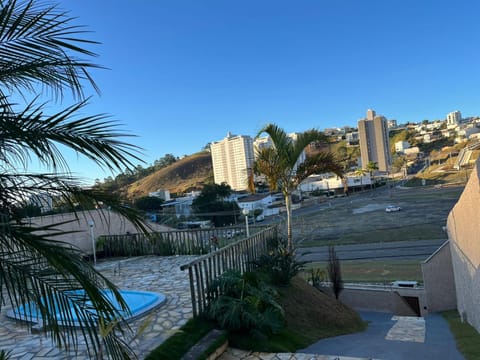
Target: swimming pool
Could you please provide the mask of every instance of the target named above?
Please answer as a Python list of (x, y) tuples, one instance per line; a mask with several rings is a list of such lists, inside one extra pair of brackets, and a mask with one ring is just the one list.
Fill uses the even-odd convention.
[[(160, 293), (144, 291), (130, 290), (119, 290), (119, 291), (130, 310), (129, 314), (122, 311), (117, 301), (110, 290), (103, 290), (104, 295), (114, 306), (118, 310), (119, 314), (123, 316), (125, 320), (131, 320), (138, 317), (163, 304), (166, 300), (165, 296)], [(7, 316), (11, 318), (32, 322), (39, 324), (42, 323), (40, 311), (34, 303), (30, 302), (7, 312)], [(54, 313), (56, 318), (60, 325), (66, 325), (65, 314), (55, 305)], [(76, 313), (72, 311), (72, 316), (71, 321), (67, 321), (69, 326), (81, 326), (81, 319), (78, 318)], [(75, 290), (70, 293), (81, 296), (84, 295), (84, 290)], [(74, 307), (72, 302), (72, 308)]]

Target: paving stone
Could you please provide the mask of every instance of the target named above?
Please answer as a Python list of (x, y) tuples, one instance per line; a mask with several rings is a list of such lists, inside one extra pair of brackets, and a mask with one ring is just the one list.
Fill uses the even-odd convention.
[[(192, 313), (188, 275), (180, 270), (180, 266), (193, 260), (196, 256), (176, 256), (168, 257), (146, 256), (133, 258), (109, 260), (99, 262), (96, 268), (120, 288), (160, 292), (167, 297), (166, 304), (152, 312), (150, 321), (140, 338), (148, 341), (133, 342), (132, 347), (141, 359), (173, 333), (171, 329), (180, 327), (192, 317)], [(12, 360), (28, 359), (49, 359), (53, 360), (62, 359), (91, 359), (86, 349), (83, 338), (78, 342), (79, 352), (69, 352), (56, 348), (45, 334), (32, 334), (26, 326), (15, 320), (5, 317), (6, 311), (1, 311), (0, 316), (0, 348), (6, 350), (12, 350)], [(131, 321), (130, 326), (135, 333), (145, 321), (145, 317)], [(6, 306), (2, 310), (7, 310)]]
[(393, 316), (392, 320), (397, 321), (393, 326), (388, 332), (385, 339), (389, 340), (400, 341), (406, 341), (424, 343), (425, 341), (425, 322), (424, 318), (420, 317), (397, 316)]

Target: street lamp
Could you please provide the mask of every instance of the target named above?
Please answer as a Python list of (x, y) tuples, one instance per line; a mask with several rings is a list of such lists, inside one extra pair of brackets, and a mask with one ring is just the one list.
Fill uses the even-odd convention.
[(250, 235), (249, 231), (249, 227), (248, 218), (249, 210), (245, 208), (243, 208), (242, 212), (245, 217), (246, 227), (246, 236), (249, 237)]
[(88, 224), (90, 228), (90, 232), (92, 245), (94, 264), (94, 267), (96, 264), (96, 250), (95, 246), (94, 229), (93, 231), (94, 225), (94, 221), (89, 219)]

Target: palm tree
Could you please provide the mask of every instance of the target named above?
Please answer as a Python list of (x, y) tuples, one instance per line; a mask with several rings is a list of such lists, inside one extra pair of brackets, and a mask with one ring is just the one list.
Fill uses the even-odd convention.
[(363, 177), (369, 172), (365, 169), (361, 168), (357, 168), (355, 171), (355, 176), (361, 177), (360, 178), (361, 186), (361, 190), (363, 187)]
[(366, 168), (370, 175), (371, 179), (371, 189), (373, 189), (373, 183), (374, 175), (375, 171), (379, 169), (377, 163), (377, 162), (370, 161), (367, 165), (367, 167)]
[(307, 156), (305, 160), (299, 164), (297, 163), (305, 149), (310, 143), (317, 141), (324, 141), (326, 138), (324, 134), (316, 130), (312, 129), (300, 134), (295, 140), (288, 136), (285, 131), (274, 124), (268, 124), (258, 132), (257, 137), (264, 133), (268, 134), (272, 141), (273, 146), (260, 149), (256, 155), (256, 159), (254, 165), (254, 171), (258, 174), (263, 174), (266, 176), (271, 192), (280, 187), (285, 200), (286, 211), (287, 215), (287, 247), (289, 251), (293, 251), (292, 223), (292, 216), (291, 199), (292, 193), (303, 180), (313, 174), (332, 172), (342, 177), (342, 167), (337, 161), (332, 153), (328, 152), (319, 152), (313, 155)]
[[(129, 327), (122, 324), (118, 311), (102, 292), (102, 287), (111, 290), (122, 308), (129, 310), (113, 283), (99, 273), (83, 259), (81, 251), (54, 238), (65, 234), (55, 229), (55, 225), (34, 228), (18, 216), (18, 208), (27, 203), (30, 197), (40, 193), (48, 193), (71, 205), (79, 203), (88, 209), (102, 201), (124, 215), (141, 229), (146, 230), (137, 214), (122, 206), (117, 199), (96, 189), (85, 189), (80, 180), (72, 175), (62, 151), (66, 147), (91, 160), (102, 168), (114, 171), (134, 167), (133, 161), (140, 161), (140, 149), (120, 139), (127, 135), (118, 130), (118, 125), (102, 115), (80, 116), (87, 104), (83, 96), (84, 81), (96, 88), (88, 69), (99, 67), (81, 58), (96, 55), (81, 47), (95, 43), (83, 37), (85, 30), (72, 24), (73, 19), (56, 7), (34, 1), (0, 0), (0, 261), (0, 309), (7, 303), (14, 307), (31, 302), (38, 308), (47, 332), (58, 345), (74, 350), (80, 340), (73, 326), (73, 314), (80, 318), (80, 331), (92, 356), (100, 357), (105, 350), (112, 359), (123, 359), (136, 356), (125, 341), (119, 335), (126, 335)], [(49, 91), (59, 100), (68, 89), (80, 101), (48, 116), (46, 105), (36, 105), (37, 100), (44, 91)], [(46, 173), (33, 172), (28, 169), (34, 160), (44, 166)], [(55, 316), (54, 305), (65, 315), (63, 328)], [(83, 289), (85, 293), (72, 292), (73, 289)], [(25, 105), (18, 104), (19, 99), (24, 99)], [(30, 94), (35, 100), (27, 100)]]

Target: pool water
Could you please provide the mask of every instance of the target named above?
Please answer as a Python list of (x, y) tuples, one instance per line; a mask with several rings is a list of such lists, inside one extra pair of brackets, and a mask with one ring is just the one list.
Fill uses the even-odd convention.
[[(114, 306), (118, 310), (119, 314), (123, 316), (125, 320), (131, 320), (138, 317), (163, 304), (166, 299), (164, 295), (160, 293), (143, 291), (129, 290), (119, 290), (119, 291), (130, 310), (130, 313), (124, 313), (110, 290), (102, 290), (105, 296)], [(41, 315), (39, 309), (32, 301), (7, 312), (7, 316), (17, 319), (37, 323), (41, 323)], [(67, 323), (65, 316), (55, 304), (54, 309), (55, 316), (61, 325)], [(76, 313), (72, 310), (71, 319), (68, 323), (69, 325), (80, 326), (81, 322)], [(76, 296), (84, 296), (84, 290), (76, 290), (70, 292)], [(71, 309), (75, 306), (71, 301)], [(91, 303), (88, 299), (87, 304)]]

